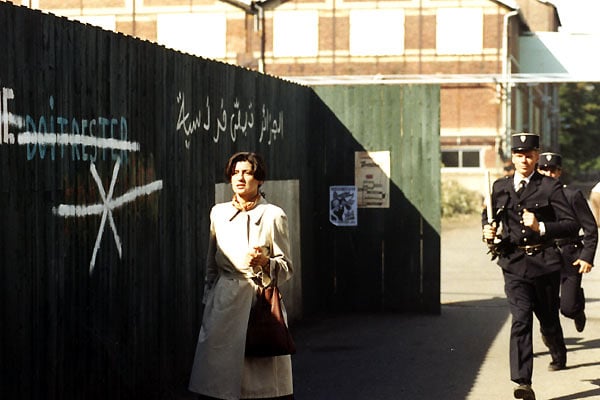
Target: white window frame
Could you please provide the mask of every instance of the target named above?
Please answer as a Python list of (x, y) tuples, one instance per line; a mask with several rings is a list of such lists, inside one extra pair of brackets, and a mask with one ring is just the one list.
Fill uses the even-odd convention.
[(226, 32), (227, 26), (225, 13), (187, 13), (183, 14), (159, 14), (157, 17), (157, 42), (167, 47), (198, 56), (209, 58), (222, 59), (226, 57)]
[[(466, 169), (470, 170), (481, 169), (483, 165), (484, 160), (483, 159), (484, 149), (480, 147), (460, 147), (458, 148), (442, 148), (441, 151), (443, 153), (454, 152), (458, 152), (458, 166), (443, 166), (444, 169)], [(479, 155), (478, 159), (479, 161), (479, 165), (475, 167), (469, 166), (467, 167), (463, 166), (463, 152), (477, 152)]]
[(318, 11), (314, 10), (286, 10), (273, 12), (273, 57), (317, 57), (319, 49), (319, 22)]
[(350, 10), (349, 19), (350, 23), (349, 46), (350, 55), (355, 56), (385, 56), (400, 55), (404, 54), (405, 24), (405, 14), (403, 9), (356, 9)]
[(483, 28), (484, 14), (482, 8), (437, 8), (436, 25), (436, 51), (438, 55), (471, 55), (483, 53)]

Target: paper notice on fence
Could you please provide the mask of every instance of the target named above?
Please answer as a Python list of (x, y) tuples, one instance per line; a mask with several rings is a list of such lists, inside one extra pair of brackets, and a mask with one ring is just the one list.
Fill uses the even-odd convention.
[(365, 208), (389, 208), (390, 204), (389, 200), (390, 176), (390, 151), (379, 151), (377, 152), (355, 152), (355, 182), (358, 192), (358, 207)]
[(331, 223), (337, 226), (357, 226), (357, 191), (356, 186), (331, 186), (330, 189), (329, 218)]

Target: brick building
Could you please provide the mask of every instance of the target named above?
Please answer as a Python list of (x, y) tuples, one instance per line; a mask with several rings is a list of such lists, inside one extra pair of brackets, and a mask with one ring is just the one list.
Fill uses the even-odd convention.
[(555, 150), (559, 131), (558, 106), (558, 84), (513, 80), (519, 72), (522, 58), (529, 56), (520, 52), (520, 38), (536, 32), (557, 32), (560, 23), (556, 9), (551, 3), (541, 0), (269, 0), (244, 3), (240, 0), (23, 0), (22, 4), (158, 43), (189, 53), (243, 66), (311, 85), (326, 84), (370, 84), (435, 83), (441, 85), (441, 142), (444, 179), (455, 179), (471, 189), (483, 190), (483, 169), (493, 169), (498, 176), (508, 156), (507, 140), (513, 132), (530, 131), (542, 134), (543, 148)]

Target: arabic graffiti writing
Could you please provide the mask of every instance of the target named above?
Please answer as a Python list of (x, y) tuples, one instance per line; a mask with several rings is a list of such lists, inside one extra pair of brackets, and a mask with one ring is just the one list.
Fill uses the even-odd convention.
[[(222, 136), (227, 133), (234, 143), (240, 135), (246, 136), (250, 133), (255, 134), (255, 114), (254, 105), (251, 101), (246, 105), (241, 103), (237, 96), (230, 108), (226, 107), (225, 100), (221, 98), (218, 110), (215, 114), (215, 123), (211, 136), (214, 143), (218, 143)], [(192, 112), (186, 108), (186, 98), (184, 93), (180, 91), (176, 99), (179, 106), (179, 112), (176, 127), (176, 131), (185, 133), (185, 145), (189, 150), (193, 134), (202, 131), (207, 134), (211, 134), (211, 101), (208, 95), (198, 110)], [(284, 115), (282, 110), (275, 114), (263, 104), (259, 113), (259, 127), (258, 137), (260, 143), (265, 142), (270, 146), (276, 139), (282, 139), (284, 135), (283, 128)]]

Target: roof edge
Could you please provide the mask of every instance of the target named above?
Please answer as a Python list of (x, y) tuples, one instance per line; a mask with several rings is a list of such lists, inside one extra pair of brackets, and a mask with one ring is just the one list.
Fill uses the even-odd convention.
[(512, 10), (516, 10), (520, 8), (515, 0), (490, 0), (492, 1), (499, 4), (504, 6)]

